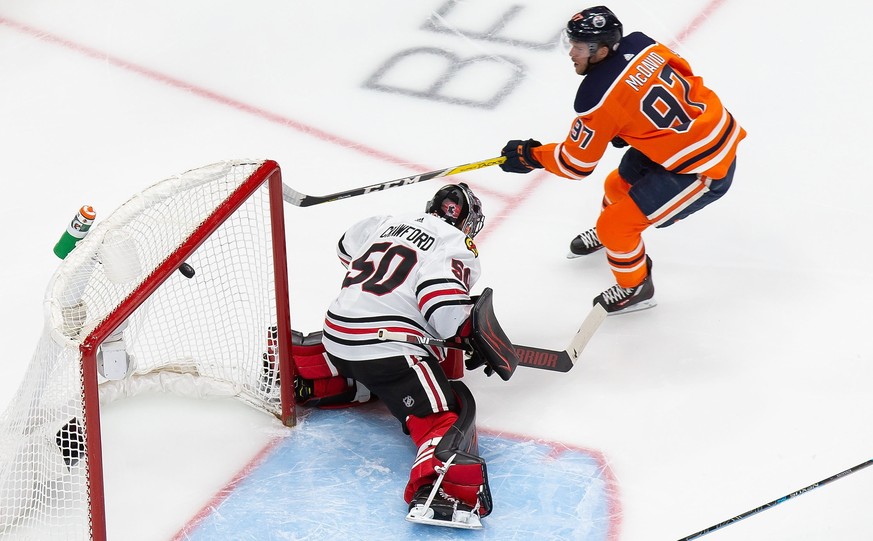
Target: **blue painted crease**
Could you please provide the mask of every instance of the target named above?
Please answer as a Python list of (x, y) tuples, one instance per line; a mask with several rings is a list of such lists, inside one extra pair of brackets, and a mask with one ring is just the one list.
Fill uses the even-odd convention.
[(361, 409), (313, 411), (220, 503), (187, 537), (192, 540), (230, 539), (244, 541), (349, 539), (358, 540), (438, 540), (447, 539), (567, 541), (608, 541), (616, 521), (611, 515), (614, 493), (609, 475), (598, 456), (585, 451), (548, 443), (479, 433), (479, 447), (487, 463), (495, 510), (483, 520), (484, 530), (469, 531), (412, 524), (404, 520), (406, 509), (402, 496), (415, 451), (393, 417)]

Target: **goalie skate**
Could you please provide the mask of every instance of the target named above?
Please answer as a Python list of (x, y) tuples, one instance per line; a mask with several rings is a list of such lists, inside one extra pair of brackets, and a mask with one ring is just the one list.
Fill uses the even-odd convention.
[(477, 508), (473, 508), (449, 496), (444, 491), (437, 489), (434, 495), (434, 489), (431, 485), (426, 485), (418, 490), (410, 505), (410, 509), (405, 519), (410, 522), (428, 525), (466, 529), (481, 529), (482, 525)]

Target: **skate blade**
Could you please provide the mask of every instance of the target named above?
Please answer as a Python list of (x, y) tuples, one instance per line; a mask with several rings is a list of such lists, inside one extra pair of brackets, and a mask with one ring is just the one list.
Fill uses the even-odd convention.
[(566, 258), (569, 259), (575, 259), (579, 258), (586, 257), (602, 250), (602, 248), (593, 251), (586, 254), (577, 254), (571, 251), (567, 251)]
[(639, 311), (651, 308), (657, 306), (657, 301), (653, 298), (630, 306), (627, 308), (617, 311), (607, 313), (608, 316), (613, 316), (625, 314)]
[(460, 511), (455, 511), (451, 520), (439, 520), (433, 518), (433, 511), (429, 508), (425, 510), (423, 506), (415, 506), (406, 516), (406, 520), (410, 522), (427, 525), (464, 529), (482, 529), (481, 521), (478, 515), (472, 512)]

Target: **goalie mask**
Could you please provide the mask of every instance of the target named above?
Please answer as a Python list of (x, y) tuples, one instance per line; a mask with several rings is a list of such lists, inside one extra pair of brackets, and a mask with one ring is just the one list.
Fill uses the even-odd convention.
[(465, 183), (459, 183), (445, 186), (439, 190), (427, 204), (425, 211), (427, 213), (434, 214), (472, 238), (483, 228), (485, 219), (482, 209), (481, 202)]

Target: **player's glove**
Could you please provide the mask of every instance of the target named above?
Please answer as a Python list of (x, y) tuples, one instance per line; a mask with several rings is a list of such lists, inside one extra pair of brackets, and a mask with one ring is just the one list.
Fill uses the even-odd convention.
[(625, 140), (618, 136), (616, 136), (611, 140), (611, 144), (616, 148), (623, 148), (629, 146), (629, 145)]
[(504, 172), (521, 173), (528, 173), (534, 169), (544, 167), (533, 156), (531, 150), (532, 148), (541, 146), (541, 143), (532, 139), (526, 140), (510, 140), (502, 150), (501, 155), (507, 158), (505, 162), (499, 165)]

